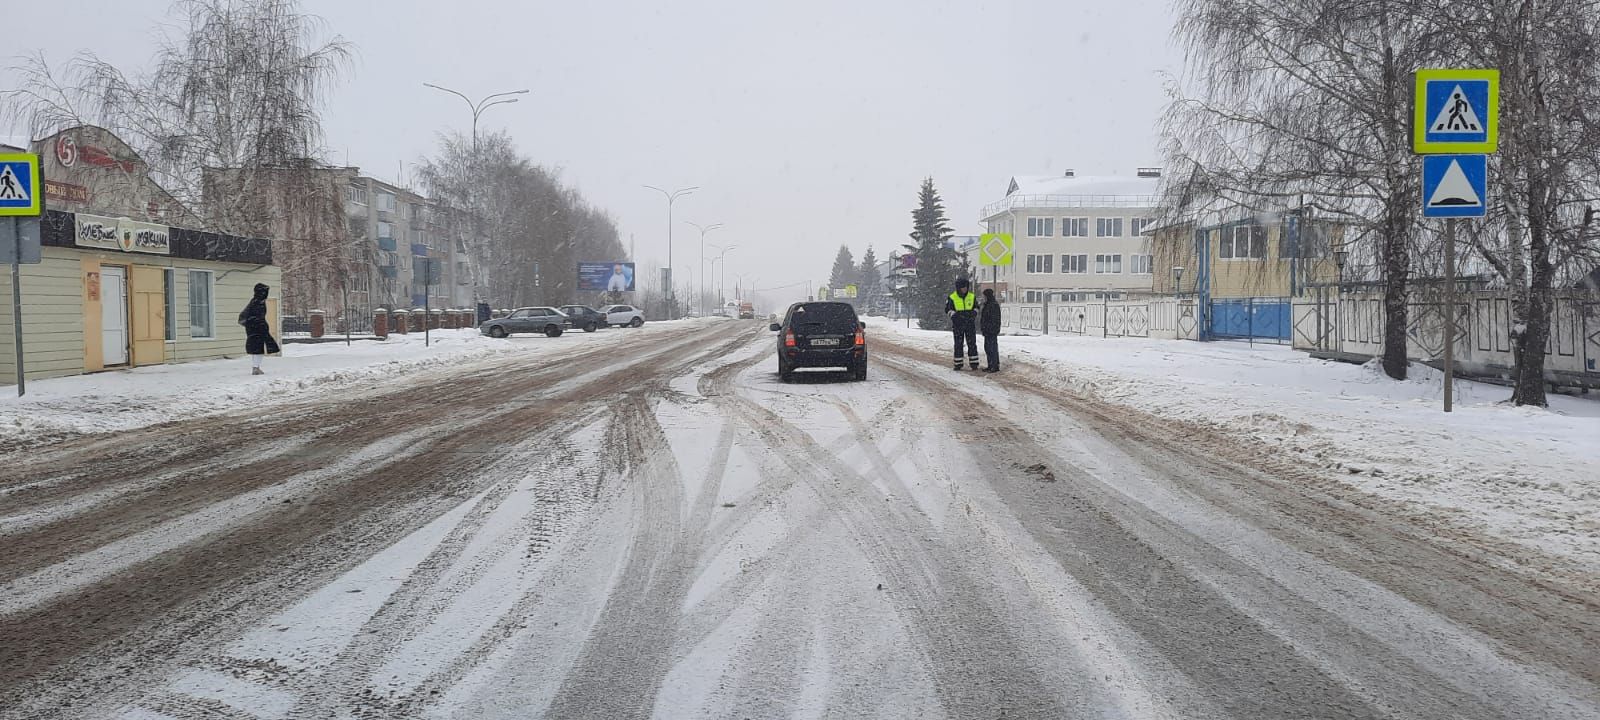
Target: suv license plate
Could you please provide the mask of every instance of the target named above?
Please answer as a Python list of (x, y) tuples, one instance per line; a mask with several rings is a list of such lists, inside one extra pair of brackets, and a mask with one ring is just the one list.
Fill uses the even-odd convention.
[(820, 338), (811, 340), (809, 344), (813, 346), (838, 346), (841, 342), (835, 338)]

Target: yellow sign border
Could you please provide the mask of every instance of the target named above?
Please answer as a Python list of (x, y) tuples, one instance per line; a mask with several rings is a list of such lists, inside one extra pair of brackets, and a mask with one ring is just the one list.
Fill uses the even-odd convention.
[[(986, 233), (981, 235), (978, 245), (980, 266), (1011, 266), (1014, 262), (1015, 247), (1013, 237), (1008, 233)], [(984, 248), (992, 237), (1000, 239), (1007, 249), (1003, 257), (994, 262), (988, 262), (988, 258)]]
[(40, 163), (40, 158), (37, 154), (29, 153), (5, 153), (0, 155), (0, 162), (25, 162), (29, 164), (30, 170), (30, 207), (13, 208), (0, 207), (0, 217), (29, 217), (42, 215), (44, 189), (41, 184)]
[[(1413, 103), (1413, 150), (1415, 154), (1492, 154), (1498, 152), (1500, 73), (1498, 69), (1420, 69), (1415, 72)], [(1430, 121), (1426, 116), (1426, 89), (1428, 82), (1437, 80), (1456, 80), (1487, 81), (1489, 86), (1485, 121), (1487, 133), (1485, 142), (1426, 142), (1426, 128)]]

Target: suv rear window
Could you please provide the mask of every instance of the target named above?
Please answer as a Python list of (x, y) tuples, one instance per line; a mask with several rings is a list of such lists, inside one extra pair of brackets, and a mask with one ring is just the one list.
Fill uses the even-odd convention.
[(853, 332), (857, 329), (858, 319), (853, 306), (845, 303), (806, 303), (795, 306), (790, 316), (790, 325), (798, 330), (812, 329), (833, 332)]

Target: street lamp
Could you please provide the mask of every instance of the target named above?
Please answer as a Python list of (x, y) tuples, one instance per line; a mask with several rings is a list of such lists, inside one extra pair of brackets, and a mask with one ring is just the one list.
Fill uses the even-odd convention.
[(1173, 287), (1174, 296), (1175, 295), (1181, 294), (1181, 279), (1185, 269), (1183, 266), (1174, 266), (1172, 269), (1174, 286)]
[[(475, 102), (466, 95), (458, 91), (429, 83), (421, 83), (426, 87), (456, 95), (466, 102), (472, 114), (471, 140), (472, 148), (471, 170), (474, 176), (468, 184), (469, 223), (472, 236), (468, 242), (482, 254), (482, 248), (478, 246), (479, 239), (477, 189), (480, 185), (476, 176), (481, 175), (479, 154), (478, 127), (480, 116), (490, 107), (518, 102), (519, 98), (513, 97), (531, 92), (526, 89), (497, 93), (486, 96)], [(474, 258), (473, 264), (481, 267), (482, 258)], [(481, 283), (484, 278), (477, 278)], [(487, 289), (480, 284), (479, 288)]]
[[(661, 193), (667, 201), (668, 207), (668, 226), (669, 234), (668, 241), (669, 256), (667, 266), (675, 271), (673, 263), (673, 205), (678, 198), (684, 195), (690, 194), (699, 189), (697, 185), (670, 191), (655, 186), (645, 185), (643, 187)], [(668, 302), (668, 319), (676, 319), (675, 280), (667, 282)]]
[(722, 262), (722, 274), (718, 289), (719, 301), (719, 308), (726, 302), (725, 297), (725, 292), (726, 266), (725, 257), (728, 252), (737, 249), (738, 245), (732, 245), (725, 247), (712, 245), (713, 248), (719, 251), (718, 256), (711, 261), (714, 268), (717, 262)]
[[(699, 230), (700, 234), (701, 247), (700, 252), (700, 270), (702, 274), (702, 286), (705, 282), (704, 272), (706, 268), (705, 249), (706, 244), (705, 239), (706, 234), (714, 230), (724, 227), (722, 223), (715, 223), (708, 225), (703, 225), (688, 221), (684, 221)], [(699, 294), (698, 303), (701, 314), (705, 316), (705, 309), (703, 304), (704, 296), (704, 288), (702, 287)]]

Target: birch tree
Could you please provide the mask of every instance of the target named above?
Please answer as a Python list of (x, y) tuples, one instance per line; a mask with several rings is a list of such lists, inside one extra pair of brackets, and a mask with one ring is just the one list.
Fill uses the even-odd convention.
[(1412, 71), (1433, 55), (1435, 34), (1415, 0), (1180, 0), (1175, 34), (1185, 49), (1189, 70), (1166, 117), (1167, 151), (1175, 180), (1171, 198), (1215, 198), (1255, 214), (1281, 211), (1303, 195), (1312, 197), (1319, 213), (1350, 223), (1349, 245), (1371, 248), (1384, 295), (1383, 369), (1392, 378), (1403, 379), (1407, 372), (1408, 287), (1412, 272), (1412, 250), (1418, 235), (1416, 218), (1420, 186), (1410, 148), (1409, 119)]

